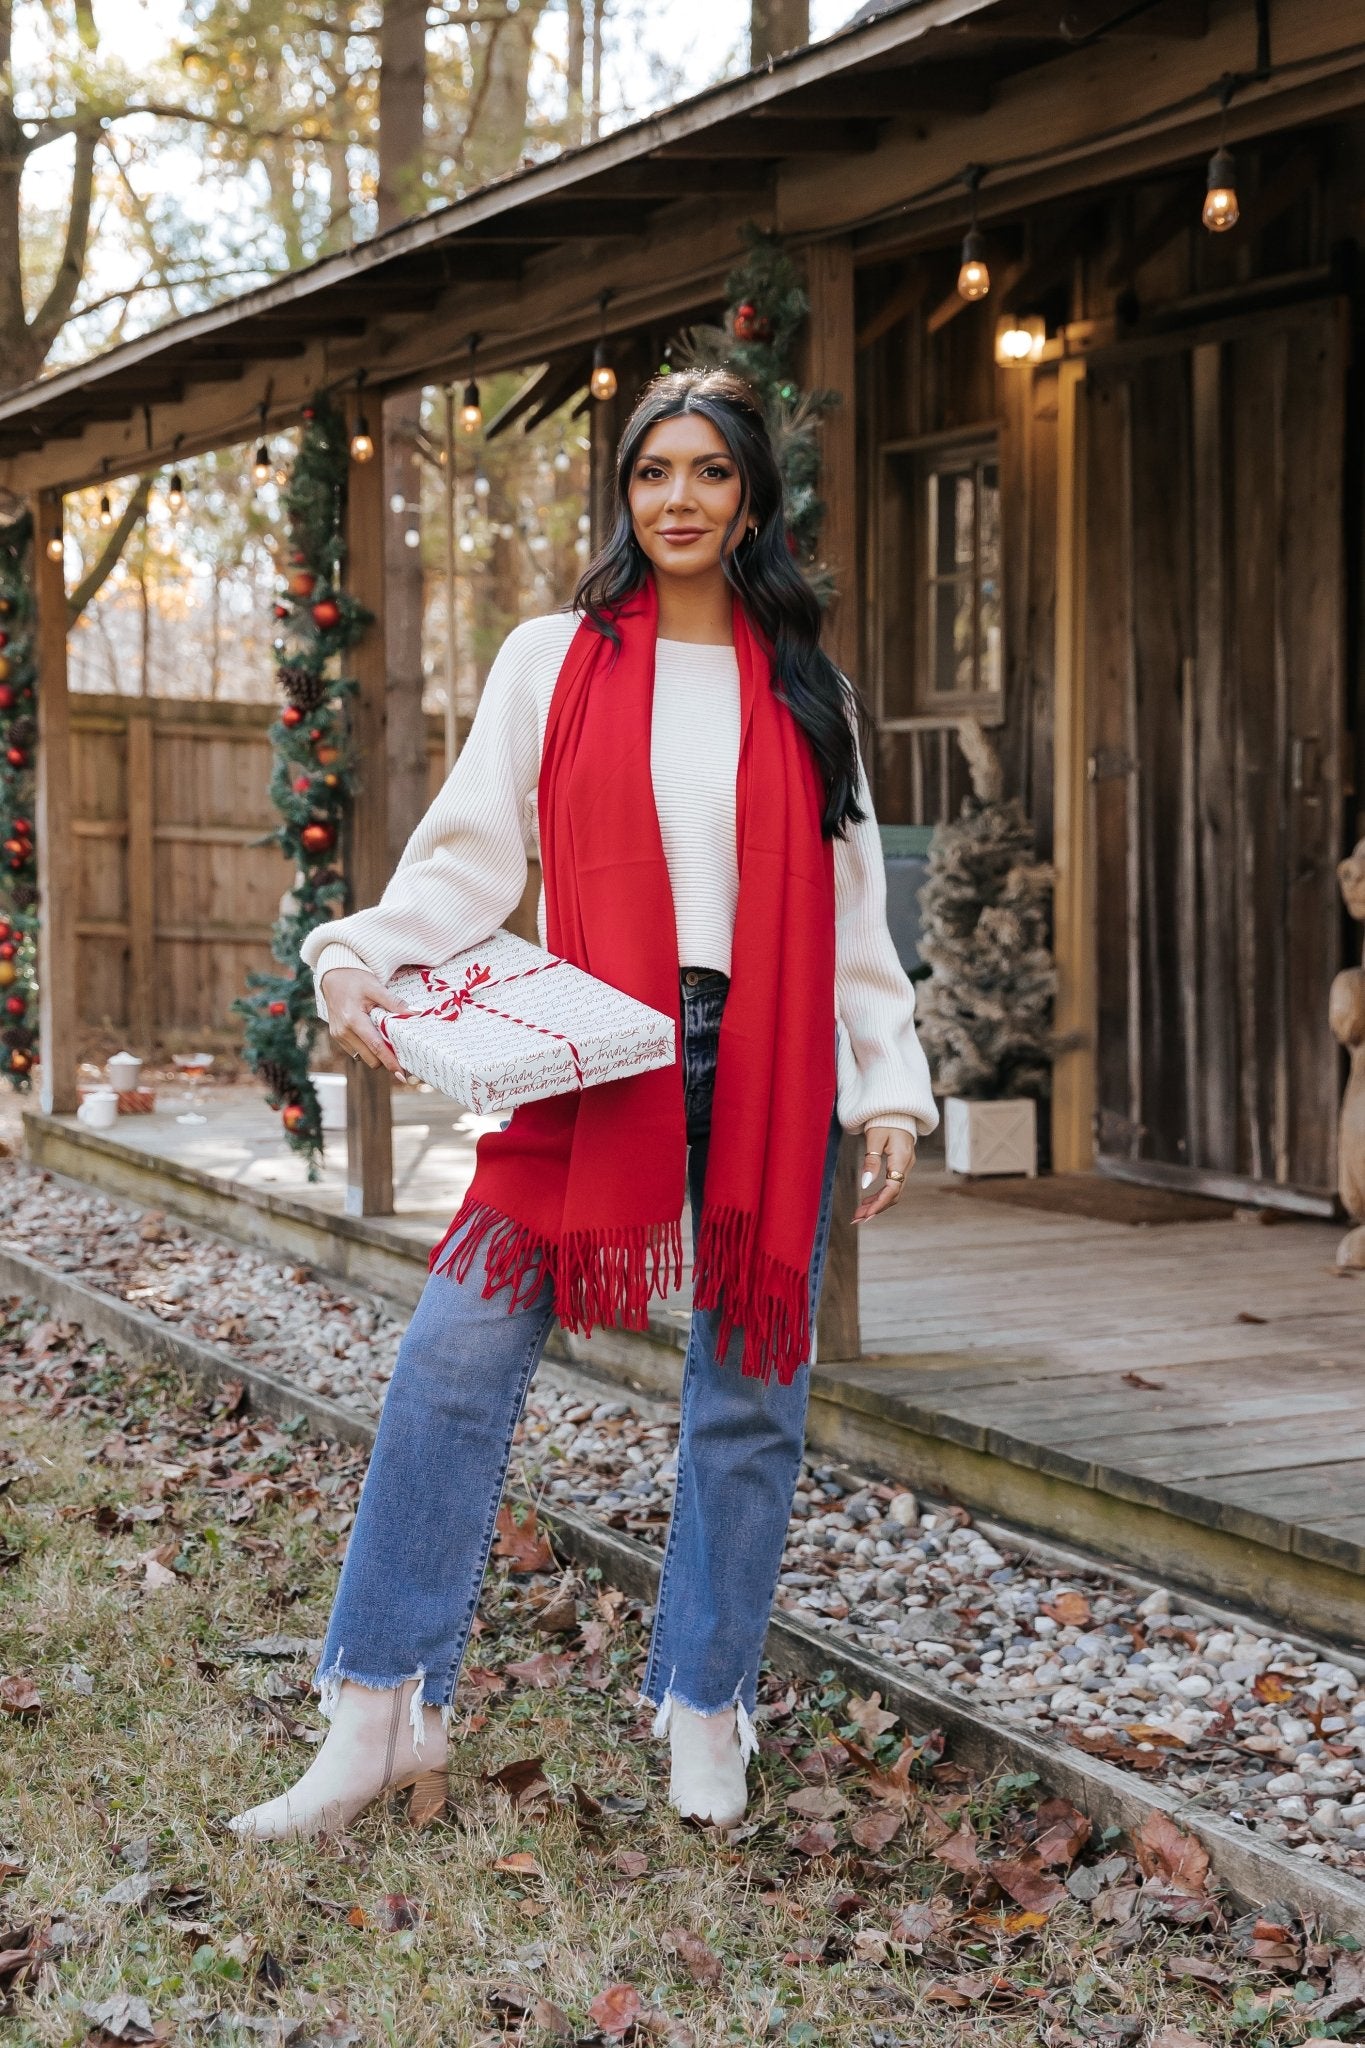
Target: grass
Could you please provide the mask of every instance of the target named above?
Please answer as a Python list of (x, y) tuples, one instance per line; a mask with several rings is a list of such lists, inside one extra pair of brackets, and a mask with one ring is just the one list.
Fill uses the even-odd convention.
[[(355, 1452), (250, 1418), (159, 1371), (120, 1361), (21, 1303), (0, 1304), (0, 1710), (5, 1775), (0, 1798), (0, 1983), (10, 1995), (0, 2038), (29, 2047), (129, 2040), (372, 2043), (414, 2048), (507, 2042), (784, 2043), (815, 2048), (1114, 2042), (1274, 2044), (1356, 2036), (1361, 2007), (1348, 1994), (1355, 1957), (1290, 1924), (1277, 1946), (1266, 1927), (1227, 1929), (1200, 1873), (1172, 1882), (1172, 1861), (1094, 1840), (1036, 1870), (1046, 1789), (1024, 1779), (984, 1786), (837, 1686), (769, 1684), (749, 1818), (731, 1837), (684, 1824), (666, 1804), (666, 1756), (635, 1696), (647, 1640), (639, 1609), (610, 1588), (559, 1569), (521, 1574), (526, 1532), (488, 1576), (454, 1730), (451, 1816), (419, 1832), (393, 1806), (372, 1809), (339, 1842), (249, 1848), (225, 1833), (223, 1817), (286, 1786), (309, 1759), (311, 1653), (247, 1654), (245, 1643), (320, 1638), (364, 1463)], [(1326, 2018), (1311, 2009), (1333, 1991), (1346, 2002)]]

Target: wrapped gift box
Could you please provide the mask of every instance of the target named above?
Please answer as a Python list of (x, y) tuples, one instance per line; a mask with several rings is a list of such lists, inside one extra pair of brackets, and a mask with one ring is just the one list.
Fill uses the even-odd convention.
[(394, 999), (412, 1014), (404, 1018), (376, 1009), (370, 1015), (404, 1069), (481, 1114), (492, 1114), (531, 1101), (567, 1093), (675, 1063), (674, 1020), (506, 930), (434, 968), (404, 969), (386, 985)]

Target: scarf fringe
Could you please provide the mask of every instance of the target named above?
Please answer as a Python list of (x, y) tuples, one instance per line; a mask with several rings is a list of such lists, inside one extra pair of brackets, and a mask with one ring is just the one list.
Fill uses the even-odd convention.
[(577, 1231), (555, 1241), (510, 1218), (485, 1201), (475, 1200), (472, 1189), (429, 1258), (429, 1271), (465, 1281), (481, 1245), (487, 1240), (483, 1294), (486, 1300), (510, 1285), (509, 1313), (532, 1304), (548, 1275), (553, 1282), (555, 1311), (564, 1328), (586, 1337), (596, 1325), (647, 1328), (649, 1301), (679, 1289), (682, 1277), (681, 1222), (616, 1227), (602, 1232)]
[(809, 1274), (754, 1249), (755, 1219), (752, 1213), (731, 1207), (704, 1211), (694, 1257), (693, 1302), (696, 1307), (720, 1312), (715, 1355), (722, 1360), (736, 1328), (744, 1330), (743, 1375), (769, 1381), (775, 1372), (781, 1386), (789, 1385), (810, 1352)]

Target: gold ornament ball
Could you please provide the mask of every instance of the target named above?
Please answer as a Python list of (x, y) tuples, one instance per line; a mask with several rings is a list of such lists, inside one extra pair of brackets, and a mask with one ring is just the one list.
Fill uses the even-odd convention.
[(11, 662), (7, 656), (0, 654), (0, 682), (7, 680), (11, 673)]
[(5, 960), (0, 962), (0, 988), (7, 987), (13, 984), (17, 977), (17, 971), (12, 962)]

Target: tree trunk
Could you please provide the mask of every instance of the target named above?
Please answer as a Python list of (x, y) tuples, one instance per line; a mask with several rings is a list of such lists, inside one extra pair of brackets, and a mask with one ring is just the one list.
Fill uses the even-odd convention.
[(809, 0), (751, 0), (750, 19), (750, 66), (755, 68), (766, 63), (768, 59), (803, 46), (810, 41)]
[(567, 93), (565, 139), (566, 145), (578, 145), (585, 139), (584, 114), (585, 40), (584, 0), (566, 0), (568, 20), (567, 58), (566, 71)]
[[(421, 391), (398, 394), (384, 403), (384, 569), (387, 597), (385, 636), (387, 671), (388, 834), (391, 859), (396, 861), (426, 805), (426, 772), (422, 653), (425, 586), (421, 548), (407, 547), (404, 533), (421, 524), (421, 473), (417, 442), (421, 418)], [(378, 224), (381, 232), (398, 224), (421, 205), (425, 98), (426, 0), (385, 0), (381, 40)]]

